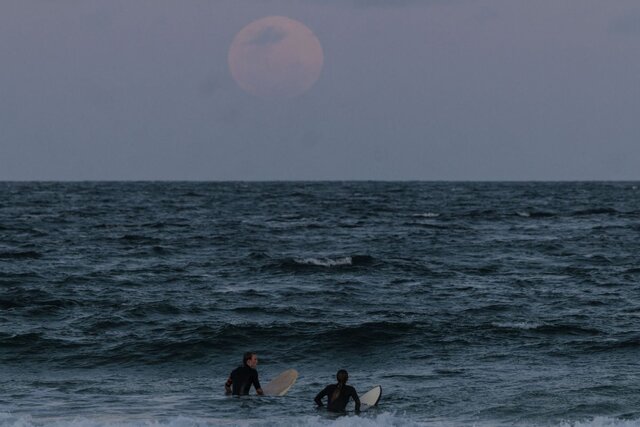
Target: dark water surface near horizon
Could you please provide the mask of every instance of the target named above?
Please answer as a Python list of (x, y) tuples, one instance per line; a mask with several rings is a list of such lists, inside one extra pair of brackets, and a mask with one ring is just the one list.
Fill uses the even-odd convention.
[[(425, 183), (417, 182), (243, 183), (0, 183), (0, 426), (214, 425), (393, 426), (413, 425), (640, 426), (640, 192), (638, 183)], [(297, 383), (285, 398), (229, 398), (222, 395), (222, 384), (246, 350), (258, 351), (261, 382), (292, 366), (301, 373)], [(350, 382), (361, 393), (379, 383), (384, 388), (380, 406), (360, 416), (332, 417), (313, 408), (312, 398), (342, 367), (350, 371)]]

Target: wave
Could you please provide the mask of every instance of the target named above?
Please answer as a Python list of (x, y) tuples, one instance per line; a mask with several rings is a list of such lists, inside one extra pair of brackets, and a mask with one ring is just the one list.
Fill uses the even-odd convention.
[(440, 217), (441, 214), (437, 213), (429, 212), (425, 213), (414, 214), (412, 215), (413, 217), (424, 218), (435, 218)]
[(640, 346), (640, 336), (630, 338), (626, 339), (614, 339), (603, 341), (596, 343), (589, 343), (587, 346), (589, 350), (596, 352), (606, 352), (614, 350), (625, 351), (625, 350), (636, 351)]
[(621, 213), (615, 209), (611, 208), (589, 208), (591, 209), (578, 210), (571, 213), (571, 216), (583, 216), (604, 215), (613, 215)]
[(613, 208), (592, 208), (590, 209), (586, 209), (573, 211), (568, 213), (560, 213), (548, 211), (538, 211), (534, 210), (530, 211), (518, 211), (514, 214), (521, 217), (530, 218), (550, 218), (559, 216), (578, 217), (588, 216), (605, 215), (617, 215), (623, 213)]
[(549, 324), (532, 321), (522, 321), (508, 322), (492, 322), (491, 327), (503, 330), (522, 331), (530, 331), (539, 334), (551, 336), (562, 336), (566, 335), (573, 336), (585, 336), (592, 337), (602, 335), (604, 332), (598, 329), (584, 326), (569, 324)]
[(476, 219), (493, 219), (498, 218), (502, 215), (495, 209), (477, 209), (462, 214), (461, 217), (464, 217)]
[[(552, 218), (560, 216), (573, 217), (595, 216), (602, 215), (620, 215), (625, 214), (630, 215), (634, 213), (630, 212), (622, 212), (612, 208), (591, 208), (589, 209), (585, 209), (568, 212), (560, 212), (536, 210), (526, 211), (528, 210), (520, 210), (515, 212), (515, 215), (520, 217), (537, 219), (546, 218)], [(487, 214), (493, 214), (494, 212), (490, 211), (486, 211)]]
[(320, 332), (314, 334), (317, 340), (316, 344), (321, 343), (323, 347), (327, 344), (334, 344), (337, 346), (347, 346), (345, 345), (359, 346), (364, 343), (369, 346), (374, 346), (381, 343), (386, 343), (395, 338), (404, 338), (412, 336), (411, 333), (420, 329), (423, 325), (413, 322), (391, 322), (384, 321), (380, 322), (368, 322), (355, 325), (346, 326), (340, 325), (333, 325), (331, 329)]
[(0, 344), (4, 347), (15, 347), (19, 346), (30, 345), (35, 342), (41, 342), (42, 334), (36, 333), (28, 333), (11, 335), (0, 331)]
[(223, 348), (230, 352), (243, 351), (241, 346), (250, 341), (257, 348), (270, 348), (275, 352), (298, 353), (311, 350), (319, 354), (326, 354), (326, 349), (338, 349), (342, 353), (352, 351), (357, 354), (364, 347), (374, 347), (400, 341), (415, 341), (415, 332), (422, 333), (423, 325), (410, 322), (372, 322), (355, 325), (326, 324), (326, 321), (312, 322), (296, 321), (270, 324), (252, 323), (227, 324), (216, 326), (196, 325), (185, 322), (169, 324), (139, 325), (122, 316), (111, 320), (104, 318), (84, 326), (86, 334), (85, 339), (76, 336), (60, 337), (47, 331), (12, 334), (0, 332), (0, 347), (11, 351), (6, 356), (13, 361), (26, 358), (39, 360), (43, 358), (51, 363), (63, 365), (72, 364), (85, 367), (140, 364), (148, 365), (210, 359), (213, 351)]
[(141, 224), (141, 227), (146, 228), (162, 229), (167, 228), (188, 228), (192, 225), (186, 222), (184, 223), (171, 222), (173, 223), (165, 222), (149, 222), (151, 223), (147, 223)]
[(324, 257), (290, 258), (284, 259), (277, 263), (268, 265), (267, 268), (273, 268), (273, 267), (290, 271), (300, 271), (331, 268), (353, 267), (368, 266), (374, 263), (375, 259), (373, 257), (366, 255), (354, 255), (350, 256), (338, 257), (334, 258)]
[(338, 348), (342, 350), (349, 347), (359, 347), (363, 343), (369, 346), (387, 343), (394, 339), (404, 339), (415, 335), (411, 334), (423, 329), (423, 325), (415, 322), (390, 322), (386, 321), (370, 322), (351, 325), (332, 323), (327, 325), (326, 319), (318, 322), (302, 322), (280, 323), (267, 325), (251, 324), (224, 325), (218, 328), (201, 327), (198, 332), (200, 343), (217, 347), (224, 345), (230, 345), (240, 342), (255, 342), (276, 343), (280, 345), (301, 347)]
[[(143, 418), (136, 416), (127, 417), (126, 415), (115, 416), (111, 415), (87, 417), (61, 417), (35, 418), (29, 415), (14, 415), (10, 413), (0, 413), (0, 427), (38, 427), (42, 426), (63, 427), (71, 426), (76, 427), (181, 427), (190, 426), (213, 427), (270, 427), (276, 425), (284, 427), (435, 427), (455, 427), (471, 425), (482, 427), (505, 425), (502, 421), (493, 421), (460, 422), (441, 418), (431, 421), (419, 421), (406, 414), (399, 414), (387, 412), (372, 414), (365, 413), (360, 416), (343, 416), (337, 417), (328, 415), (274, 416), (263, 418), (241, 419), (196, 417), (180, 415), (171, 417)], [(609, 417), (595, 417), (589, 419), (557, 422), (542, 424), (549, 427), (640, 427), (640, 419), (625, 419)], [(518, 427), (526, 427), (539, 426), (539, 423), (521, 421), (507, 424)]]
[[(429, 221), (431, 220), (420, 220), (413, 223), (409, 223), (405, 225), (412, 226), (418, 226), (422, 228), (438, 229), (443, 230), (447, 230), (452, 228), (452, 226), (443, 224), (436, 224), (432, 222)], [(460, 229), (460, 227), (457, 228)]]
[(543, 325), (541, 323), (533, 322), (528, 322), (524, 321), (522, 322), (496, 322), (492, 323), (492, 326), (503, 329), (530, 330), (539, 328)]
[(52, 293), (36, 288), (23, 288), (18, 287), (9, 290), (0, 297), (0, 308), (7, 309), (27, 309), (29, 314), (46, 314), (62, 308), (66, 308), (79, 305), (79, 301), (75, 299), (64, 297), (57, 297)]
[(577, 325), (565, 324), (544, 324), (533, 329), (537, 332), (548, 335), (563, 335), (594, 336), (601, 335), (602, 331), (595, 328), (585, 327)]
[(590, 420), (578, 421), (565, 421), (560, 423), (558, 427), (640, 427), (640, 419), (623, 419), (607, 417), (596, 417)]
[(168, 249), (162, 246), (156, 245), (151, 248), (151, 251), (155, 254), (162, 255), (166, 255), (171, 254), (171, 251)]
[(134, 318), (148, 318), (149, 316), (160, 315), (168, 315), (170, 316), (184, 314), (183, 310), (179, 306), (168, 301), (154, 301), (134, 306), (127, 309), (124, 313), (128, 316)]
[(349, 265), (353, 265), (353, 258), (349, 256), (341, 258), (333, 259), (328, 258), (320, 259), (316, 258), (294, 259), (294, 262), (300, 265), (308, 265), (326, 267), (331, 267)]
[(198, 193), (194, 191), (188, 191), (185, 193), (181, 195), (184, 197), (190, 197), (203, 198), (208, 196), (205, 194)]
[(84, 417), (53, 417), (40, 419), (27, 415), (20, 416), (7, 413), (0, 413), (0, 427), (38, 427), (43, 426), (64, 427), (68, 426), (79, 427), (108, 427), (112, 426), (125, 427), (178, 427), (193, 426), (256, 427), (270, 427), (276, 425), (284, 427), (391, 427), (405, 426), (409, 427), (428, 426), (455, 426), (452, 424), (439, 422), (430, 424), (413, 420), (408, 417), (386, 412), (373, 415), (353, 416), (341, 416), (321, 415), (311, 416), (307, 415), (290, 417), (282, 416), (270, 417), (259, 419), (200, 418), (185, 416), (141, 419), (133, 416), (129, 418), (125, 416)]
[(0, 259), (14, 260), (37, 259), (42, 258), (42, 253), (35, 251), (5, 251), (0, 253)]
[(463, 312), (466, 314), (474, 315), (486, 313), (492, 313), (505, 312), (509, 311), (513, 309), (513, 305), (504, 303), (493, 303), (478, 307), (472, 307), (464, 309)]
[(75, 351), (81, 345), (70, 340), (55, 339), (45, 337), (43, 333), (37, 332), (30, 332), (12, 335), (6, 333), (0, 332), (0, 350), (9, 349), (8, 358), (2, 360), (8, 360), (23, 361), (23, 355), (32, 355), (41, 356), (43, 351), (47, 352), (53, 350), (65, 352), (71, 350)]
[(29, 234), (29, 238), (41, 237), (45, 237), (49, 236), (49, 232), (45, 230), (33, 227), (28, 226), (23, 224), (12, 224), (11, 228), (5, 225), (0, 225), (0, 231), (7, 231), (11, 233)]
[(160, 239), (153, 237), (144, 236), (138, 235), (127, 234), (117, 239), (123, 242), (138, 243), (142, 243), (153, 244), (157, 245), (161, 243)]
[(585, 257), (589, 262), (590, 264), (601, 265), (610, 265), (614, 264), (614, 262), (611, 258), (601, 254), (590, 254), (585, 256)]
[(541, 211), (517, 211), (516, 214), (518, 216), (528, 218), (549, 218), (557, 216), (557, 214), (553, 212)]

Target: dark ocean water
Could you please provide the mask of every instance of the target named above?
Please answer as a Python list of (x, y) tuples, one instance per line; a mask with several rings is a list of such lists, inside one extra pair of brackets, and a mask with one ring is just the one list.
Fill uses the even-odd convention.
[[(405, 183), (349, 182), (345, 183), (0, 183), (0, 426), (188, 426), (192, 425), (289, 426), (464, 426), (639, 426), (640, 418), (640, 183)], [(223, 382), (247, 350), (257, 351), (262, 383), (286, 368), (296, 368), (301, 376), (286, 398), (225, 398)], [(312, 397), (333, 379), (338, 368), (348, 369), (351, 383), (361, 393), (379, 383), (384, 388), (380, 406), (360, 416), (332, 417), (313, 408)]]

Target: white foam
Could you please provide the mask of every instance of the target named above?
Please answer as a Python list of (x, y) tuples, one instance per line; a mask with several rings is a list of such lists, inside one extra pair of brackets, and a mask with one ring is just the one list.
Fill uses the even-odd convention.
[[(264, 419), (248, 419), (200, 418), (181, 416), (159, 419), (145, 419), (109, 416), (89, 418), (80, 417), (74, 418), (41, 418), (35, 419), (30, 416), (15, 416), (5, 413), (0, 413), (0, 427), (154, 427), (269, 427), (273, 426), (292, 427), (448, 427), (472, 426), (477, 427), (493, 427), (506, 425), (502, 422), (481, 421), (477, 422), (458, 422), (451, 420), (416, 421), (406, 416), (386, 412), (372, 415), (366, 413), (361, 416), (350, 415), (333, 418), (324, 416), (275, 417)], [(608, 417), (597, 417), (589, 420), (567, 421), (556, 423), (532, 423), (524, 422), (508, 425), (516, 427), (640, 427), (640, 419), (625, 420)]]
[(296, 262), (303, 265), (311, 265), (327, 267), (340, 266), (349, 265), (353, 264), (352, 257), (347, 256), (342, 258), (333, 259), (327, 258), (313, 258), (295, 259)]
[(388, 413), (382, 413), (375, 416), (342, 416), (335, 418), (329, 418), (322, 416), (281, 417), (277, 418), (236, 420), (230, 419), (194, 418), (181, 416), (164, 419), (129, 419), (122, 417), (74, 418), (58, 418), (34, 419), (30, 416), (15, 417), (9, 414), (0, 413), (0, 427), (110, 427), (207, 427), (211, 426), (238, 427), (296, 426), (301, 427), (395, 427), (406, 426), (411, 427), (426, 426), (430, 424), (415, 422), (407, 418)]
[(559, 425), (559, 427), (640, 427), (640, 419), (623, 420), (615, 418), (605, 417), (597, 417), (591, 420), (583, 421), (564, 422)]
[(432, 218), (436, 218), (440, 216), (440, 214), (439, 213), (427, 212), (428, 213), (414, 214), (413, 217)]
[(495, 327), (509, 329), (517, 329), (528, 330), (535, 329), (543, 325), (541, 323), (533, 322), (495, 322), (491, 324)]

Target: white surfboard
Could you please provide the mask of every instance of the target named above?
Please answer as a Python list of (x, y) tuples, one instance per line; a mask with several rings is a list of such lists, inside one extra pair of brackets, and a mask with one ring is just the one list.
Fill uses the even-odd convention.
[(382, 389), (380, 385), (373, 388), (361, 396), (359, 397), (361, 404), (361, 411), (364, 411), (373, 406), (377, 405), (381, 397)]
[(268, 396), (284, 396), (294, 384), (298, 376), (298, 372), (294, 369), (288, 369), (280, 374), (269, 382), (269, 383), (262, 387), (264, 394)]

